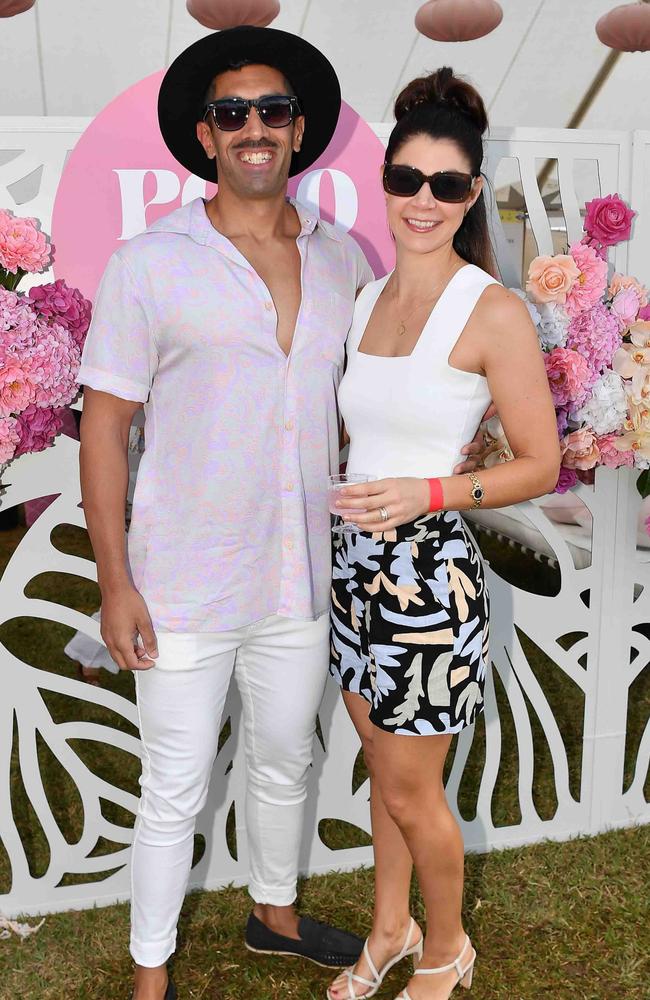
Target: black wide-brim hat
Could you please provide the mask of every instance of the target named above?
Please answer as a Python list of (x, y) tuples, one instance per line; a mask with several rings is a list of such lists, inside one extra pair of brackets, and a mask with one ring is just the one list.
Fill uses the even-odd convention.
[(332, 64), (319, 50), (299, 36), (277, 29), (242, 26), (211, 34), (194, 43), (178, 56), (168, 69), (161, 85), (158, 102), (159, 124), (164, 141), (175, 158), (192, 173), (209, 181), (216, 181), (215, 162), (207, 157), (196, 135), (196, 123), (203, 119), (205, 95), (213, 78), (240, 60), (270, 66), (281, 71), (291, 84), (300, 103), (305, 119), (305, 130), (301, 148), (292, 158), (290, 176), (300, 173), (314, 163), (328, 146), (336, 129), (341, 105), (340, 85)]

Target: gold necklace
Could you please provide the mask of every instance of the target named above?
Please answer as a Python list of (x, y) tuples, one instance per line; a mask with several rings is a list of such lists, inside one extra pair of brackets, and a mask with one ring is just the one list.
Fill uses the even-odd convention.
[(446, 280), (439, 287), (434, 294), (429, 296), (417, 305), (407, 314), (405, 318), (399, 320), (399, 325), (397, 329), (397, 336), (402, 337), (406, 332), (406, 325), (412, 316), (432, 299), (431, 309), (440, 297), (446, 286), (456, 272), (460, 268), (455, 268)]

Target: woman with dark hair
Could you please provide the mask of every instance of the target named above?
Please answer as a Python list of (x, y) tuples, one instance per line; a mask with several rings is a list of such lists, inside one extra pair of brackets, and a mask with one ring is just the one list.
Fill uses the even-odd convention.
[[(389, 969), (409, 955), (419, 964), (401, 997), (407, 1000), (447, 1000), (457, 984), (470, 987), (476, 954), (461, 921), (464, 849), (460, 829), (446, 802), (442, 773), (453, 734), (472, 724), (482, 709), (488, 658), (489, 609), (482, 560), (458, 512), (479, 507), (502, 507), (547, 493), (554, 489), (560, 465), (554, 409), (535, 332), (524, 303), (495, 280), (481, 173), (487, 116), (481, 97), (472, 86), (445, 68), (409, 84), (395, 102), (396, 124), (387, 147), (383, 175), (388, 220), (396, 245), (396, 267), (389, 275), (366, 286), (359, 296), (347, 345), (348, 363), (338, 397), (350, 444), (348, 472), (369, 475), (371, 481), (342, 489), (339, 504), (347, 520), (359, 529), (335, 536), (332, 602), (332, 670), (361, 739), (370, 776), (376, 893), (373, 927), (360, 960), (330, 985), (328, 1000), (374, 997)], [(490, 399), (494, 400), (515, 458), (508, 463), (477, 474), (451, 475), (463, 443), (474, 435)], [(427, 910), (426, 936), (409, 916), (409, 887), (414, 864)]]

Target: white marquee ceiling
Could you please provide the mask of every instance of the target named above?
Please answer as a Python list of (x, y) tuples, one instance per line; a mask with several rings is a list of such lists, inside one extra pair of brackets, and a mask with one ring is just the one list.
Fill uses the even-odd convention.
[[(446, 63), (470, 77), (478, 85), (488, 103), (493, 125), (565, 126), (610, 50), (598, 41), (593, 26), (600, 15), (617, 4), (615, 0), (500, 0), (504, 10), (503, 24), (487, 37), (469, 43), (447, 44), (433, 42), (417, 34), (412, 18), (423, 0), (282, 0), (282, 13), (273, 25), (301, 34), (326, 52), (340, 73), (345, 98), (370, 122), (390, 120), (392, 102), (401, 84), (422, 71)], [(169, 63), (186, 45), (207, 32), (186, 13), (184, 0), (39, 0), (31, 12), (0, 21), (0, 115), (92, 115), (128, 85)], [(650, 103), (647, 98), (650, 75), (650, 54), (623, 54), (581, 125), (586, 128), (650, 129)]]

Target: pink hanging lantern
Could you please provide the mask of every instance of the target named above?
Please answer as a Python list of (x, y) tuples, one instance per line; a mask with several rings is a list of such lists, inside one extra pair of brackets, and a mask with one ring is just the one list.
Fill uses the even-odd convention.
[(650, 51), (650, 4), (645, 0), (635, 3), (629, 3), (615, 8), (600, 18), (596, 25), (596, 32), (601, 42), (610, 48), (620, 51)]
[(502, 21), (503, 12), (497, 0), (430, 0), (419, 9), (415, 19), (415, 25), (418, 31), (427, 37), (436, 41), (449, 42), (467, 41), (485, 36), (495, 29)]
[(35, 0), (0, 0), (0, 18), (8, 18), (27, 11), (33, 7), (35, 3)]
[(246, 25), (265, 27), (271, 23), (278, 15), (280, 11), (280, 3), (276, 0), (186, 0), (186, 7), (191, 16), (204, 26), (211, 29), (220, 30)]

